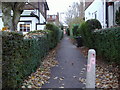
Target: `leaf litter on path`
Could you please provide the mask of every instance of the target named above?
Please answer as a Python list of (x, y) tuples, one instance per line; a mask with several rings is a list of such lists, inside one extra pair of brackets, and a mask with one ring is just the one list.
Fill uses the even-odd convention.
[[(98, 56), (97, 55), (96, 66), (96, 88), (119, 88), (119, 83), (120, 81), (117, 80), (120, 78), (119, 76), (120, 70), (119, 71), (119, 66), (114, 63), (107, 63)], [(79, 48), (81, 52), (82, 52), (85, 57), (87, 57), (89, 48), (88, 48), (84, 46), (80, 48)], [(86, 67), (87, 67), (87, 65), (83, 65)], [(81, 78), (80, 81), (82, 81)], [(82, 74), (84, 73), (79, 73)]]
[[(56, 49), (55, 49), (50, 52), (49, 53), (45, 58), (42, 63), (40, 67), (36, 70), (37, 71), (33, 73), (29, 76), (27, 77), (29, 78), (25, 79), (21, 87), (22, 88), (41, 88), (43, 84), (47, 83), (51, 83), (47, 81), (50, 79), (51, 71), (50, 73), (50, 68), (54, 67), (54, 66), (58, 65), (58, 63), (55, 59), (56, 51)], [(57, 76), (56, 79), (58, 78)]]

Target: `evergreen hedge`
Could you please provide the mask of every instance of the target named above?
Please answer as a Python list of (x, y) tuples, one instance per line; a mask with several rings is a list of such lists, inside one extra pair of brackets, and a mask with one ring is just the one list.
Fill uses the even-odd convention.
[(75, 36), (75, 37), (79, 35), (78, 30), (79, 24), (74, 24), (72, 28), (73, 36)]
[(109, 28), (100, 30), (96, 30), (93, 35), (94, 35), (94, 37), (95, 43), (94, 41), (95, 47), (94, 47), (97, 51), (97, 53), (105, 58), (105, 60), (107, 60), (111, 62), (113, 61), (119, 63), (120, 65), (120, 27), (115, 27), (113, 28)]
[[(3, 88), (19, 88), (24, 79), (33, 72), (35, 72), (36, 68), (41, 64), (41, 62), (45, 55), (47, 55), (48, 51), (56, 46), (59, 41), (60, 40), (62, 35), (57, 36), (57, 38), (56, 39), (56, 35), (58, 35), (58, 33), (57, 31), (55, 32), (51, 30), (45, 30), (43, 31), (34, 31), (29, 33), (28, 36), (31, 33), (44, 33), (41, 35), (32, 35), (32, 38), (24, 38), (23, 35), (13, 32), (7, 32), (3, 31), (2, 34), (2, 68), (3, 73), (2, 71)], [(53, 36), (54, 34), (54, 38)], [(55, 41), (57, 42), (54, 42)]]
[(50, 23), (49, 23), (47, 24), (46, 25), (46, 29), (51, 31), (54, 32), (50, 35), (52, 35), (51, 43), (52, 43), (51, 47), (52, 46), (51, 48), (55, 47), (59, 41), (59, 39), (60, 41), (63, 36), (63, 30), (59, 29), (60, 28), (55, 25)]
[(78, 31), (82, 37), (84, 42), (84, 45), (90, 48), (93, 48), (94, 46), (94, 42), (93, 33), (95, 29), (101, 29), (102, 27), (99, 21), (95, 19), (89, 19), (91, 20), (87, 20), (87, 21), (82, 23), (78, 29)]
[(93, 19), (82, 23), (78, 29), (79, 32), (82, 37), (84, 42), (83, 42), (85, 46), (89, 47), (87, 48), (92, 48), (96, 50), (98, 55), (102, 56), (104, 59), (110, 62), (115, 62), (119, 64), (120, 64), (120, 54), (119, 56), (120, 52), (120, 27), (115, 27), (111, 28), (101, 29), (101, 25), (100, 25), (99, 21)]

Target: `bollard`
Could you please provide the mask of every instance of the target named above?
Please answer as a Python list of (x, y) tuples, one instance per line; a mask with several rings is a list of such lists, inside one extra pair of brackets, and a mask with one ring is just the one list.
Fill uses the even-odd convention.
[(96, 67), (95, 69), (96, 65), (96, 53), (94, 49), (90, 49), (88, 52), (88, 57), (87, 70), (86, 84), (86, 88), (95, 88), (95, 82), (96, 76), (95, 71)]

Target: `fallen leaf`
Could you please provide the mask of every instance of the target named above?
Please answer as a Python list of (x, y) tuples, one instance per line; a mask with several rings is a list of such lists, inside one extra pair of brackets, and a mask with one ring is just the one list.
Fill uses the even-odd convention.
[(56, 79), (58, 79), (58, 77), (53, 78)]
[(62, 80), (60, 81), (64, 80), (64, 77), (62, 77), (58, 79)]
[(73, 76), (73, 78), (76, 78), (76, 76)]
[(32, 88), (30, 84), (28, 87), (28, 88)]
[(58, 88), (65, 88), (62, 86), (60, 87)]
[(24, 86), (22, 86), (22, 88), (27, 88)]

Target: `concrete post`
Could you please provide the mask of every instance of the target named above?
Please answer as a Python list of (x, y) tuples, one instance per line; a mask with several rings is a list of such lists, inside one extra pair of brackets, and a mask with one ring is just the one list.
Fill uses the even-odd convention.
[(96, 53), (94, 49), (90, 49), (88, 52), (88, 58), (87, 69), (87, 73), (86, 84), (86, 88), (95, 88), (95, 80), (96, 78), (95, 71), (96, 67), (95, 69), (96, 64), (95, 66), (96, 60)]

